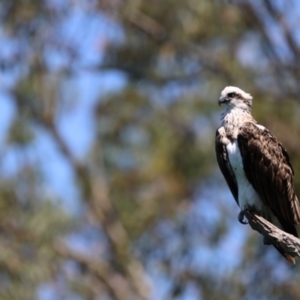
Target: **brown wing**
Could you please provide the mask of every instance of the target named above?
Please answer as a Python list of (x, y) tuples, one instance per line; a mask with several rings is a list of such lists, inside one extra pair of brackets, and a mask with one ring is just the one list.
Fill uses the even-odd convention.
[(240, 128), (238, 138), (238, 144), (243, 160), (243, 164), (246, 177), (260, 196), (265, 205), (269, 207), (274, 214), (291, 224), (298, 224), (300, 221), (300, 204), (294, 190), (293, 177), (294, 173), (287, 153), (278, 140), (266, 129), (261, 129), (252, 123), (247, 122)]
[(222, 137), (219, 132), (217, 129), (216, 133), (215, 146), (216, 155), (219, 167), (229, 187), (234, 198), (238, 205), (238, 188), (235, 176), (232, 170), (229, 160), (227, 152), (226, 145), (221, 141)]

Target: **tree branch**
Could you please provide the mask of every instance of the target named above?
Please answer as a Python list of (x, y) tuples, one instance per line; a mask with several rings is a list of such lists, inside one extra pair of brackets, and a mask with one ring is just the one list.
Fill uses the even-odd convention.
[(112, 299), (119, 300), (133, 299), (134, 295), (132, 292), (131, 287), (128, 283), (125, 277), (111, 269), (109, 264), (103, 261), (95, 261), (95, 259), (87, 258), (86, 256), (74, 251), (61, 242), (57, 241), (53, 246), (55, 251), (62, 257), (72, 260), (76, 262), (81, 265), (82, 269), (85, 269), (94, 274), (97, 279), (106, 287), (108, 293)]
[(296, 237), (281, 230), (277, 227), (263, 218), (254, 213), (249, 210), (245, 211), (245, 215), (248, 220), (249, 224), (253, 230), (257, 231), (264, 236), (264, 245), (273, 245), (280, 248), (286, 253), (293, 257), (300, 257), (300, 239), (296, 238)]

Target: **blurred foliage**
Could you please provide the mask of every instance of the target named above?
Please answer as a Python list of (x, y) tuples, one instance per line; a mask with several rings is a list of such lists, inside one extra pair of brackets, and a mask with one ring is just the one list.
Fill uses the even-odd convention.
[[(3, 126), (3, 145), (0, 154), (0, 299), (42, 299), (80, 299), (276, 299), (298, 299), (300, 295), (298, 267), (291, 267), (269, 247), (263, 246), (259, 236), (236, 221), (238, 210), (216, 166), (214, 150), (214, 134), (219, 122), (218, 97), (225, 85), (239, 86), (254, 96), (254, 116), (280, 139), (290, 154), (296, 174), (296, 189), (300, 195), (299, 116), (299, 66), (300, 48), (296, 30), (300, 12), (297, 1), (264, 1), (152, 0), (45, 1), (2, 0), (0, 4), (1, 40), (0, 58), (1, 90), (14, 111), (8, 126)], [(75, 112), (86, 108), (85, 99), (98, 90), (96, 99), (89, 107), (87, 118), (93, 125), (84, 129), (90, 140), (81, 143), (82, 134), (70, 125), (67, 131), (62, 127)], [(64, 193), (56, 193), (46, 170), (52, 162), (59, 165), (52, 176), (59, 180), (64, 177), (58, 173), (65, 167), (72, 175), (68, 182), (63, 183)], [(80, 78), (100, 77), (99, 87), (90, 83), (85, 96), (80, 87)], [(75, 139), (85, 150), (80, 154), (70, 141)], [(47, 147), (53, 147), (56, 158), (49, 156)]]

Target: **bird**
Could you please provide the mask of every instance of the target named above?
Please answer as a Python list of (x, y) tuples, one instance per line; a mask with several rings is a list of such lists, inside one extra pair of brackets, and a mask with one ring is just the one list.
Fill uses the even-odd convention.
[[(293, 181), (294, 171), (290, 161), (289, 155), (283, 146), (273, 134), (265, 127), (259, 124), (252, 116), (252, 103), (253, 97), (239, 88), (234, 86), (228, 86), (224, 88), (218, 101), (219, 106), (225, 106), (225, 109), (221, 115), (221, 122), (220, 127), (216, 130), (215, 143), (215, 149), (217, 161), (220, 169), (234, 198), (241, 210), (238, 216), (238, 220), (243, 224), (247, 223), (244, 219), (246, 210), (252, 209), (267, 220), (284, 231), (298, 237), (296, 225), (300, 223), (300, 204), (296, 194)], [(295, 259), (280, 248), (275, 245), (274, 246), (290, 263), (295, 264)]]

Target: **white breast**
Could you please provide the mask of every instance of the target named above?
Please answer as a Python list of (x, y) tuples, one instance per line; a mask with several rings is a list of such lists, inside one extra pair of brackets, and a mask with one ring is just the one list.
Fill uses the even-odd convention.
[(263, 210), (263, 204), (258, 194), (254, 189), (251, 184), (246, 177), (243, 167), (242, 159), (238, 145), (236, 140), (228, 144), (226, 146), (229, 159), (231, 166), (236, 178), (238, 187), (238, 199), (240, 208), (243, 209), (247, 204), (251, 206), (255, 206), (258, 211)]
[(237, 142), (236, 140), (233, 142), (228, 143), (226, 147), (231, 165), (232, 168), (236, 176), (240, 176), (241, 173), (244, 174), (242, 159), (239, 148), (237, 144)]

